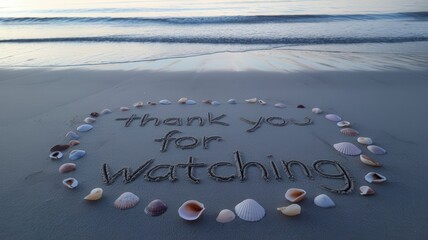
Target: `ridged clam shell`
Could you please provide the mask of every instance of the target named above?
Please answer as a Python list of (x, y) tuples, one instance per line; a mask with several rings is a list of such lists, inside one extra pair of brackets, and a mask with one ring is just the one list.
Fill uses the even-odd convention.
[(366, 196), (370, 195), (374, 195), (375, 193), (375, 191), (371, 188), (368, 186), (362, 186), (358, 189), (360, 190), (360, 195)]
[(337, 126), (340, 127), (347, 127), (351, 125), (352, 124), (348, 121), (339, 121), (338, 123), (337, 121)]
[(229, 99), (227, 102), (227, 103), (232, 104), (236, 104), (237, 103), (236, 99)]
[(284, 108), (287, 106), (283, 103), (277, 103), (273, 105), (275, 106), (273, 107), (280, 108)]
[(386, 181), (386, 177), (378, 173), (374, 172), (369, 172), (369, 173), (365, 175), (365, 180), (370, 183), (381, 183), (385, 181)]
[(297, 202), (301, 201), (305, 196), (306, 195), (306, 191), (302, 189), (295, 188), (291, 188), (287, 190), (285, 194), (285, 198), (289, 201), (294, 203)]
[(221, 104), (219, 101), (213, 101), (212, 100), (211, 105), (217, 106)]
[(262, 219), (265, 215), (265, 209), (258, 203), (255, 200), (251, 199), (246, 199), (240, 203), (235, 206), (235, 211), (236, 215), (243, 220), (248, 221), (258, 221)]
[(258, 103), (261, 105), (265, 105), (268, 103), (265, 101), (260, 99), (259, 101), (258, 99)]
[(84, 200), (93, 201), (94, 201), (98, 200), (102, 198), (103, 190), (102, 188), (95, 188), (93, 189), (92, 189), (88, 195), (84, 197)]
[(340, 132), (344, 134), (344, 135), (351, 136), (356, 136), (360, 133), (354, 129), (350, 128), (343, 128), (339, 130), (341, 131)]
[(143, 101), (139, 101), (133, 104), (133, 106), (137, 108), (140, 108), (144, 106), (144, 102)]
[(128, 111), (131, 109), (128, 107), (120, 107), (120, 109), (119, 107), (120, 111)]
[(110, 114), (112, 111), (109, 109), (103, 109), (101, 112), (101, 114)]
[(52, 152), (59, 151), (63, 151), (69, 148), (71, 146), (67, 145), (57, 145), (53, 146), (50, 150)]
[(178, 210), (178, 213), (181, 218), (185, 220), (192, 221), (197, 219), (201, 216), (205, 209), (204, 205), (201, 203), (195, 200), (188, 200), (182, 204)]
[(76, 140), (70, 140), (68, 144), (71, 148), (72, 147), (80, 144), (80, 141)]
[(312, 108), (312, 110), (311, 111), (316, 114), (320, 114), (324, 111), (322, 109), (318, 108)]
[(361, 143), (359, 144), (369, 145), (373, 143), (372, 139), (368, 137), (358, 137), (357, 140), (357, 142)]
[(74, 178), (67, 178), (63, 180), (63, 185), (67, 187), (68, 188), (72, 189), (77, 187), (78, 185), (78, 181)]
[(164, 99), (162, 100), (161, 101), (160, 99), (159, 104), (164, 105), (170, 105), (171, 103), (171, 101)]
[(139, 197), (134, 194), (130, 192), (125, 192), (119, 196), (114, 202), (114, 206), (119, 209), (123, 210), (131, 208), (135, 206), (139, 203)]
[(381, 165), (381, 164), (375, 161), (368, 156), (367, 155), (361, 154), (360, 157), (360, 161), (367, 165), (375, 167), (380, 167)]
[(90, 116), (94, 117), (98, 117), (99, 115), (99, 113), (97, 112), (92, 112), (91, 111)]
[(84, 120), (85, 123), (92, 123), (96, 121), (96, 119), (91, 117), (86, 117)]
[(301, 213), (301, 209), (300, 205), (296, 204), (292, 204), (286, 207), (281, 207), (276, 209), (281, 212), (283, 214), (287, 216), (296, 216), (300, 214)]
[(53, 152), (49, 155), (50, 159), (54, 160), (58, 160), (62, 158), (63, 155), (62, 152), (58, 151), (55, 151)]
[(346, 155), (354, 156), (357, 155), (361, 154), (361, 150), (353, 144), (348, 142), (341, 142), (333, 145), (334, 148), (338, 151)]
[(161, 215), (166, 212), (168, 207), (167, 206), (164, 202), (158, 199), (155, 199), (148, 204), (144, 210), (147, 215), (153, 216), (157, 216)]
[(69, 155), (69, 159), (75, 161), (73, 160), (77, 160), (85, 156), (86, 154), (87, 153), (83, 150), (79, 150), (78, 149), (71, 151)]
[(196, 103), (196, 101), (189, 99), (184, 103), (187, 105), (195, 105)]
[(86, 132), (91, 130), (92, 128), (93, 130), (93, 126), (89, 124), (82, 124), (84, 125), (79, 125), (81, 126), (77, 127), (77, 131), (82, 132)]
[(75, 140), (79, 139), (80, 136), (75, 133), (76, 132), (70, 131), (64, 136), (67, 138), (71, 140)]
[(335, 207), (335, 204), (332, 199), (328, 196), (324, 194), (320, 194), (314, 198), (314, 204), (320, 207), (325, 208), (330, 208)]
[(376, 145), (371, 145), (367, 146), (367, 149), (371, 152), (378, 155), (386, 154), (386, 150)]
[(342, 120), (343, 119), (339, 116), (335, 114), (328, 114), (324, 116), (326, 117), (325, 118), (331, 121), (338, 122)]
[(216, 219), (217, 222), (222, 223), (227, 223), (233, 221), (235, 218), (235, 213), (232, 211), (228, 209), (224, 209), (220, 211)]
[(66, 163), (62, 164), (59, 168), (59, 172), (62, 173), (67, 173), (75, 170), (76, 166), (76, 164), (72, 163)]
[(185, 104), (188, 99), (185, 97), (181, 97), (183, 98), (180, 98), (177, 102), (180, 104)]
[(245, 102), (250, 103), (256, 103), (258, 99), (256, 98), (252, 98), (250, 99), (245, 99)]

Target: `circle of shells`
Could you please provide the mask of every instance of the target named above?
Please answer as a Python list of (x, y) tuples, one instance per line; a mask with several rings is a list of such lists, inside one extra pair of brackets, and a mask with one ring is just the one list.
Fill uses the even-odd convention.
[[(253, 199), (246, 199), (235, 206), (235, 212), (228, 209), (221, 210), (215, 220), (220, 223), (225, 223), (233, 221), (236, 215), (241, 219), (245, 221), (260, 221), (265, 215), (265, 209)], [(301, 206), (296, 203), (305, 198), (306, 190), (295, 188), (289, 188), (285, 194), (285, 198), (293, 204), (276, 209), (285, 216), (293, 217), (301, 214)], [(353, 156), (359, 156), (361, 162), (371, 167), (380, 167), (382, 165), (371, 157), (363, 154), (360, 148), (350, 142), (341, 142), (333, 144), (333, 148), (344, 155)], [(178, 210), (178, 214), (183, 220), (192, 221), (197, 219), (201, 216), (205, 209), (203, 204), (195, 200), (188, 200), (182, 204)], [(60, 160), (63, 156), (63, 151), (81, 144), (79, 140), (80, 136), (74, 131), (70, 131), (64, 136), (69, 140), (68, 144), (56, 145), (50, 149), (51, 153), (49, 156), (51, 160)], [(339, 115), (330, 113), (323, 116), (328, 120), (334, 122), (340, 128), (340, 132), (346, 136), (355, 137), (359, 135), (359, 132), (351, 127), (351, 122), (342, 119)], [(123, 210), (131, 208), (137, 205), (140, 201), (138, 196), (130, 192), (123, 192), (114, 202), (115, 207)], [(111, 109), (105, 109), (99, 112), (93, 112), (84, 119), (85, 124), (78, 126), (76, 131), (80, 133), (88, 132), (93, 129), (93, 125), (100, 116), (112, 113)], [(168, 207), (161, 199), (155, 199), (145, 207), (144, 212), (151, 217), (159, 216), (166, 212)], [(368, 151), (376, 155), (386, 154), (386, 150), (379, 146), (373, 144), (373, 140), (369, 137), (358, 137), (356, 140), (360, 145), (367, 146)], [(313, 199), (314, 204), (322, 208), (330, 208), (335, 207), (334, 201), (328, 196), (324, 194), (320, 194)], [(369, 172), (363, 178), (369, 183), (381, 183), (386, 181), (386, 177), (376, 172)], [(96, 201), (101, 199), (103, 194), (103, 188), (94, 188), (90, 192), (84, 199), (88, 201)], [(86, 150), (74, 149), (69, 154), (68, 158), (73, 161), (83, 158), (86, 154)], [(64, 163), (59, 168), (59, 173), (68, 173), (74, 171), (77, 166), (75, 163)], [(72, 190), (78, 186), (78, 180), (72, 177), (63, 180), (63, 185)], [(370, 186), (360, 186), (360, 195), (365, 196), (369, 196), (376, 193)], [(268, 105), (267, 101), (256, 98), (244, 99), (244, 103), (253, 104)], [(178, 104), (193, 105), (198, 103), (194, 100), (183, 97), (177, 101)], [(158, 102), (147, 102), (147, 105), (169, 105), (173, 103), (167, 99), (163, 99)], [(221, 105), (221, 101), (211, 100), (202, 100), (202, 103), (215, 106)], [(143, 101), (138, 101), (132, 105), (136, 108), (141, 108), (145, 105)], [(323, 110), (319, 108), (312, 108), (312, 112), (317, 115), (323, 114)], [(277, 108), (286, 108), (285, 103), (278, 102), (272, 105)], [(228, 99), (227, 104), (236, 104), (239, 102), (235, 99)], [(119, 108), (120, 111), (128, 111), (132, 108), (124, 106)], [(296, 108), (307, 108), (303, 105), (297, 105)]]

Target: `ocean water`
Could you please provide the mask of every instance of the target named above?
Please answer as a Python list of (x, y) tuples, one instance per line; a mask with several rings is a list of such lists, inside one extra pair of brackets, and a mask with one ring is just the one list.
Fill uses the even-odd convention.
[[(181, 58), (223, 52), (236, 52), (289, 47), (302, 47), (320, 49), (324, 46), (378, 44), (411, 43), (406, 46), (428, 42), (428, 1), (424, 0), (247, 0), (204, 0), (200, 1), (176, 0), (157, 1), (145, 0), (134, 1), (102, 0), (16, 0), (0, 2), (0, 67), (51, 66), (77, 66), (150, 61), (173, 58)], [(415, 51), (427, 51), (428, 49), (418, 49)]]

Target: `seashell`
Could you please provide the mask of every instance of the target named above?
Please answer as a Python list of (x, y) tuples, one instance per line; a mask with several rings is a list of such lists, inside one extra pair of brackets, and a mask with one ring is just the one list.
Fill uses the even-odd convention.
[(273, 107), (280, 108), (284, 108), (287, 106), (283, 103), (277, 103), (273, 105), (275, 106)]
[(86, 117), (84, 120), (85, 123), (92, 123), (96, 121), (96, 119), (91, 117)]
[(94, 117), (98, 117), (99, 115), (100, 114), (96, 112), (92, 112), (91, 111), (90, 116)]
[(314, 201), (315, 205), (316, 205), (323, 208), (330, 208), (335, 207), (335, 204), (332, 199), (328, 196), (324, 194), (320, 194), (314, 198)]
[(195, 200), (189, 200), (185, 202), (184, 202), (178, 210), (178, 213), (181, 218), (185, 220), (192, 221), (198, 219), (201, 215), (204, 212), (205, 208), (203, 204)]
[(349, 121), (339, 121), (338, 123), (337, 121), (337, 126), (342, 128), (343, 127), (347, 127), (351, 125)]
[(58, 160), (62, 158), (63, 155), (62, 152), (58, 151), (55, 151), (53, 152), (49, 155), (50, 159), (54, 160)]
[(120, 111), (128, 111), (131, 109), (128, 107), (120, 107), (120, 109), (119, 107)]
[(256, 103), (258, 99), (256, 98), (252, 98), (250, 99), (245, 99), (245, 102), (250, 103)]
[(103, 115), (112, 113), (113, 112), (109, 109), (104, 109), (101, 111), (101, 115), (102, 113)]
[(371, 145), (367, 146), (367, 149), (371, 152), (378, 155), (386, 154), (386, 150), (376, 145)]
[(103, 190), (102, 188), (96, 188), (92, 189), (88, 195), (84, 197), (84, 200), (94, 201), (98, 200), (102, 198)]
[(322, 109), (318, 108), (312, 108), (312, 110), (311, 111), (316, 114), (320, 114), (324, 111)]
[(185, 104), (188, 105), (195, 105), (196, 103), (196, 101), (192, 100), (190, 100), (190, 99), (186, 101)]
[(89, 124), (82, 124), (84, 125), (79, 125), (81, 126), (77, 127), (77, 131), (82, 132), (86, 132), (94, 128), (93, 127), (93, 126)]
[(306, 193), (307, 192), (302, 189), (294, 188), (289, 188), (285, 194), (285, 198), (291, 202), (295, 203), (300, 201), (305, 197)]
[(265, 101), (260, 99), (259, 101), (258, 99), (258, 103), (262, 105), (266, 105), (268, 103)]
[(133, 106), (137, 108), (140, 108), (144, 106), (144, 102), (143, 101), (139, 101), (133, 104)]
[(78, 181), (74, 178), (67, 178), (63, 180), (63, 182), (64, 186), (65, 186), (71, 189), (76, 188), (78, 185)]
[(153, 216), (157, 216), (161, 215), (166, 212), (168, 207), (167, 206), (164, 202), (158, 199), (155, 199), (148, 204), (144, 210), (147, 215)]
[(340, 132), (344, 134), (344, 135), (351, 136), (355, 136), (359, 134), (359, 132), (354, 129), (350, 128), (342, 128), (344, 129), (340, 129)]
[(213, 101), (212, 100), (211, 105), (215, 105), (216, 106), (222, 104), (218, 101)]
[(81, 141), (75, 140), (70, 140), (68, 145), (71, 147), (75, 146), (81, 143), (79, 142)]
[(369, 145), (373, 143), (372, 139), (368, 137), (358, 137), (357, 140), (360, 144)]
[(368, 186), (362, 186), (358, 189), (360, 189), (360, 195), (366, 196), (370, 195), (374, 195), (375, 193), (375, 191), (371, 188)]
[(62, 151), (63, 151), (69, 148), (71, 146), (67, 145), (57, 145), (53, 146), (50, 150), (51, 152)]
[(201, 103), (210, 104), (212, 103), (212, 100), (208, 100), (206, 99), (201, 101), (203, 102)]
[(185, 104), (186, 103), (188, 99), (185, 97), (183, 97), (181, 98), (177, 101), (179, 104)]
[(87, 153), (83, 150), (74, 150), (70, 152), (69, 157), (70, 160), (77, 160), (85, 156), (86, 154)]
[(304, 109), (305, 107), (306, 106), (300, 104), (296, 106), (298, 107), (296, 108)]
[(296, 216), (300, 214), (301, 213), (301, 209), (300, 205), (296, 204), (292, 204), (286, 207), (281, 207), (276, 209), (281, 212), (283, 214), (287, 216)]
[(354, 156), (357, 155), (361, 154), (361, 150), (353, 144), (348, 142), (341, 142), (333, 145), (334, 148), (338, 151), (346, 155)]
[(374, 172), (369, 172), (369, 173), (365, 175), (365, 180), (370, 183), (380, 183), (386, 181), (386, 177), (378, 173)]
[(160, 99), (159, 104), (164, 105), (170, 105), (171, 103), (171, 101), (164, 99), (162, 100), (161, 101)]
[(146, 103), (149, 105), (157, 105), (157, 103), (155, 102), (150, 101)]
[(71, 140), (76, 140), (80, 138), (80, 136), (75, 133), (76, 132), (71, 131), (69, 132), (64, 136), (67, 138)]
[(327, 119), (331, 121), (338, 122), (342, 120), (341, 117), (335, 114), (328, 114), (324, 117)]
[(258, 221), (262, 219), (265, 215), (265, 209), (258, 203), (255, 200), (251, 199), (246, 199), (240, 203), (235, 206), (235, 211), (239, 218), (246, 221)]
[(76, 166), (76, 164), (72, 163), (66, 163), (62, 164), (59, 168), (59, 172), (62, 173), (67, 173), (75, 170)]
[(235, 213), (232, 211), (228, 209), (224, 209), (220, 211), (216, 219), (217, 222), (222, 223), (227, 223), (233, 221), (235, 218)]
[(380, 167), (381, 165), (381, 164), (375, 161), (368, 156), (363, 154), (361, 154), (360, 157), (361, 162), (362, 162), (367, 165), (375, 167)]
[(114, 206), (119, 209), (123, 210), (131, 208), (135, 206), (139, 203), (139, 197), (134, 194), (130, 192), (125, 192), (119, 196), (114, 202)]
[(237, 103), (236, 99), (229, 99), (227, 102), (227, 103), (232, 104), (236, 104)]

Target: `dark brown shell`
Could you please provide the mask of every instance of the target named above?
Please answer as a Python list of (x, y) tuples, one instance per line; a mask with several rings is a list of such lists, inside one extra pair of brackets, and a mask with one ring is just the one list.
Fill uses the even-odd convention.
[(69, 145), (57, 145), (53, 146), (50, 150), (50, 152), (61, 151), (63, 151), (69, 148)]
[(96, 112), (92, 112), (91, 114), (90, 112), (90, 116), (94, 117), (98, 117), (99, 115), (100, 114)]
[(147, 206), (144, 210), (147, 215), (153, 216), (157, 216), (161, 215), (166, 212), (168, 207), (167, 206), (164, 202), (158, 199), (155, 199), (147, 205)]

